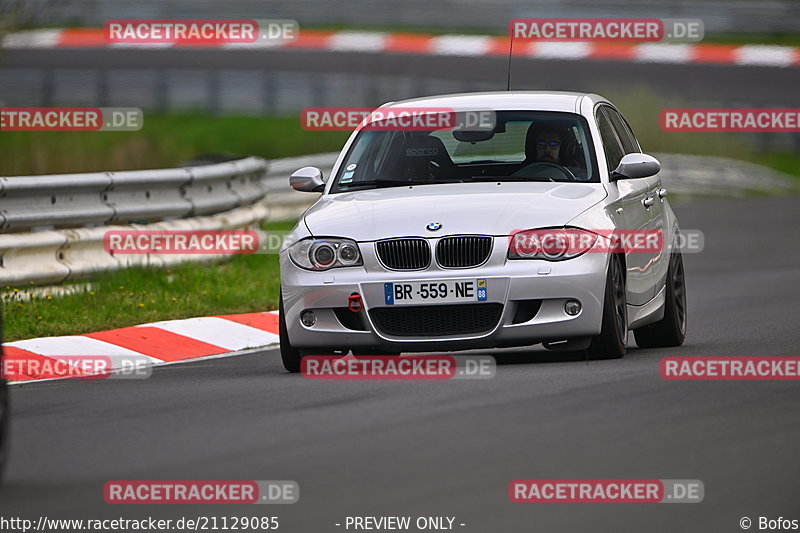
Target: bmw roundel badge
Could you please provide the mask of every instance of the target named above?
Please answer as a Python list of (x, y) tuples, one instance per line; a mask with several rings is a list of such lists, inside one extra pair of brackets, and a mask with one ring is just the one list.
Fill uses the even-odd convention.
[(442, 224), (438, 222), (430, 222), (426, 227), (427, 229), (431, 231), (435, 231), (439, 230), (442, 226)]

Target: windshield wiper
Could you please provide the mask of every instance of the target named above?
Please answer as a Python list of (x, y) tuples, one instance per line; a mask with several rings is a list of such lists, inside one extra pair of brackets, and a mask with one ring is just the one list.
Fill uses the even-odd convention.
[(338, 184), (338, 188), (348, 188), (365, 186), (384, 187), (406, 186), (436, 184), (458, 183), (462, 181), (458, 178), (450, 180), (373, 180), (347, 183), (343, 184), (342, 183)]
[(466, 179), (474, 181), (502, 181), (523, 182), (527, 181), (540, 182), (556, 181), (550, 178), (540, 178), (517, 176), (472, 176)]

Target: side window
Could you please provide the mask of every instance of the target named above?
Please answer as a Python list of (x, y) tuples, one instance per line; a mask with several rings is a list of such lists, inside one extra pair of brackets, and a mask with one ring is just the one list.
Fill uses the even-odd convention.
[(596, 117), (598, 128), (600, 132), (603, 144), (603, 147), (608, 167), (608, 171), (610, 172), (617, 168), (624, 152), (611, 123), (607, 117), (602, 106), (596, 112)]
[(638, 143), (632, 131), (624, 119), (615, 109), (605, 106), (603, 108), (610, 120), (622, 144), (626, 154), (635, 153), (639, 153), (640, 151)]

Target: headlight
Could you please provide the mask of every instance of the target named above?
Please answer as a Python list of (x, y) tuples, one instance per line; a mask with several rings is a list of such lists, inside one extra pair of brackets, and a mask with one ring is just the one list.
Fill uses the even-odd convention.
[(508, 259), (537, 259), (549, 261), (560, 261), (575, 258), (589, 251), (596, 243), (598, 235), (589, 231), (576, 228), (550, 228), (519, 231), (512, 234), (509, 238)]
[(355, 242), (349, 239), (335, 238), (305, 238), (288, 248), (289, 255), (294, 263), (304, 269), (322, 271), (333, 268), (363, 265), (360, 250)]

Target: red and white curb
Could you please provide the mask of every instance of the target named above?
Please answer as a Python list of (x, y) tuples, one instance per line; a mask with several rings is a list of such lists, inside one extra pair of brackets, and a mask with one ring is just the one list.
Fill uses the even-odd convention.
[[(48, 379), (58, 379), (70, 374), (63, 371), (63, 364), (70, 365), (70, 356), (95, 356), (108, 357), (113, 363), (133, 357), (147, 359), (154, 365), (187, 361), (203, 357), (218, 356), (252, 348), (269, 346), (279, 343), (277, 311), (267, 312), (214, 316), (165, 321), (82, 335), (50, 337), (15, 341), (3, 345), (5, 369), (9, 369), (7, 377), (13, 384)], [(61, 362), (62, 369), (59, 373), (56, 362)]]
[[(72, 28), (64, 29), (30, 30), (6, 35), (2, 46), (7, 49), (98, 48), (221, 48), (232, 49), (257, 47), (273, 49), (279, 48), (324, 50), (341, 52), (404, 53), (446, 56), (503, 56), (508, 54), (509, 42), (507, 37), (472, 35), (440, 35), (347, 31), (302, 30), (298, 39), (291, 42), (261, 41), (251, 44), (209, 44), (201, 46), (195, 43), (131, 44), (108, 44), (102, 28)], [(800, 66), (800, 48), (787, 46), (757, 45), (646, 43), (641, 44), (570, 42), (522, 42), (514, 44), (513, 55), (522, 57), (563, 60), (610, 60), (646, 63), (695, 64), (730, 64), (734, 65), (784, 67)]]

